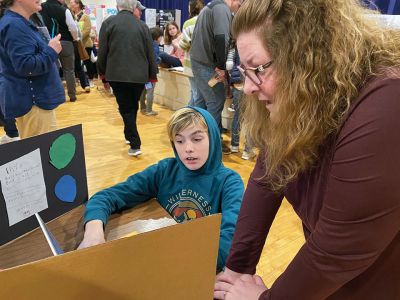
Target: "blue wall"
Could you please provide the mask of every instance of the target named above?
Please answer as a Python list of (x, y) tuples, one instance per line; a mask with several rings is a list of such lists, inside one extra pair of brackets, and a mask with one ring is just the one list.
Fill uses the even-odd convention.
[(375, 3), (371, 6), (376, 5), (383, 14), (398, 15), (400, 15), (400, 0), (365, 0), (363, 1), (367, 3), (370, 2)]
[[(160, 9), (180, 9), (182, 13), (182, 23), (188, 19), (188, 4), (189, 0), (140, 0), (146, 7)], [(387, 14), (400, 14), (400, 0), (361, 0), (367, 3), (374, 3), (379, 9), (382, 13)], [(206, 0), (203, 2), (207, 3), (212, 0)]]

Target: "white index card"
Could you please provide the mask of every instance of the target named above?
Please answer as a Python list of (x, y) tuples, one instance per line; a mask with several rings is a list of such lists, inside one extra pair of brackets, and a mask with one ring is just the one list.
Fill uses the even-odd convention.
[(9, 222), (9, 226), (11, 226), (49, 207), (48, 206), (46, 191), (41, 160), (40, 149), (37, 149), (29, 153), (5, 164), (0, 167), (0, 179), (2, 192), (5, 200)]

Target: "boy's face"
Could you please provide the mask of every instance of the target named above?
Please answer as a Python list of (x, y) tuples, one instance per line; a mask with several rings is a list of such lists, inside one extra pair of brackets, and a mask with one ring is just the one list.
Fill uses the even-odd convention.
[(159, 37), (158, 38), (156, 41), (157, 44), (160, 44), (162, 40), (163, 37), (161, 36)]
[(186, 167), (190, 170), (196, 170), (201, 168), (206, 162), (208, 158), (209, 152), (209, 139), (208, 134), (206, 129), (201, 126), (197, 125), (193, 125), (186, 128), (180, 132), (175, 135), (174, 141), (174, 145), (180, 159)]

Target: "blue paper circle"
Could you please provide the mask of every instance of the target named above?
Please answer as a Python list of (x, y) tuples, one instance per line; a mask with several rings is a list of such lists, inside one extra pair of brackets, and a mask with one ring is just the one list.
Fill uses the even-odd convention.
[(76, 181), (72, 176), (68, 175), (63, 175), (58, 181), (55, 187), (55, 193), (58, 199), (64, 202), (74, 202), (77, 194), (77, 190)]

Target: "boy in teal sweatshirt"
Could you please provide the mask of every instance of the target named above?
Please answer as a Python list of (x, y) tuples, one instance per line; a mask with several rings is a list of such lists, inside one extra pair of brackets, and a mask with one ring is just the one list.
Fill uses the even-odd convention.
[(238, 173), (223, 166), (222, 161), (222, 149), (219, 129), (213, 117), (205, 110), (193, 107), (185, 107), (175, 112), (167, 124), (168, 134), (175, 154), (175, 158), (166, 158), (140, 172), (129, 177), (126, 181), (96, 193), (87, 203), (84, 217), (85, 221), (85, 234), (79, 248), (83, 248), (99, 244), (104, 242), (104, 226), (112, 213), (124, 209), (130, 208), (155, 197), (162, 206), (178, 223), (216, 213), (222, 213), (222, 218), (217, 266), (217, 272), (224, 267), (231, 243), (244, 191), (244, 186), (241, 178)]

